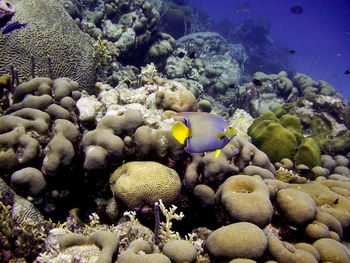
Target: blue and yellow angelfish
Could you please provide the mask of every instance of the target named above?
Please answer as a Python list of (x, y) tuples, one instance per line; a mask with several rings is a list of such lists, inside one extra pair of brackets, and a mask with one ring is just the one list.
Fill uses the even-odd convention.
[(181, 122), (176, 122), (172, 128), (172, 133), (175, 139), (182, 144), (186, 143), (185, 150), (189, 153), (199, 153), (215, 151), (215, 159), (219, 156), (222, 148), (230, 142), (232, 138), (236, 135), (237, 131), (229, 124), (225, 118), (215, 114), (202, 112), (182, 112), (172, 115), (175, 117), (177, 116), (186, 119), (186, 125)]

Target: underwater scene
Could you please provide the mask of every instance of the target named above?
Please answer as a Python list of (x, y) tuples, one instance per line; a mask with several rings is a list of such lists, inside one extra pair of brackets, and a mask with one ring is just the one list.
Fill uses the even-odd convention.
[(321, 262), (350, 263), (350, 52), (350, 1), (288, 0), (246, 0), (0, 0), (0, 262), (25, 263), (313, 263)]

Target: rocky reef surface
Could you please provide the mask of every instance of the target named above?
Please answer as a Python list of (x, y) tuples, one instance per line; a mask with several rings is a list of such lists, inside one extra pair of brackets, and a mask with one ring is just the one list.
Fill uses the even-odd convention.
[[(291, 77), (284, 71), (274, 74), (257, 72), (248, 79), (244, 75), (245, 47), (231, 45), (220, 35), (210, 32), (189, 34), (176, 41), (169, 35), (161, 33), (160, 14), (148, 1), (60, 1), (71, 17), (62, 16), (75, 31), (79, 28), (90, 35), (89, 60), (95, 67), (71, 69), (72, 64), (64, 58), (55, 65), (51, 77), (44, 69), (48, 67), (32, 59), (31, 70), (19, 68), (19, 76), (7, 70), (1, 71), (0, 82), (1, 100), (0, 111), (0, 262), (125, 262), (286, 262), (350, 262), (349, 244), (350, 206), (350, 111), (347, 101), (326, 81), (315, 81), (300, 72)], [(217, 158), (213, 152), (188, 154), (170, 132), (174, 123), (181, 120), (174, 113), (185, 112), (210, 112), (222, 115), (238, 132)], [(16, 38), (28, 36), (27, 32), (9, 37), (2, 37), (0, 41), (11, 41)], [(12, 54), (12, 47), (2, 48), (0, 54)], [(71, 41), (72, 50), (84, 44)], [(71, 75), (58, 70), (65, 64)]]

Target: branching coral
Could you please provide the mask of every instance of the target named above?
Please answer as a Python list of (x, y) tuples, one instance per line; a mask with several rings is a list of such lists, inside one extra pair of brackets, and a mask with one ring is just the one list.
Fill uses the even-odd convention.
[(184, 216), (184, 215), (181, 211), (180, 214), (176, 214), (175, 212), (177, 208), (174, 204), (168, 209), (166, 208), (161, 200), (159, 200), (159, 206), (166, 220), (165, 222), (160, 222), (160, 237), (164, 244), (165, 243), (170, 240), (174, 240), (181, 239), (179, 233), (172, 230), (172, 224), (171, 220), (175, 219), (175, 220), (179, 221), (180, 219), (181, 221)]

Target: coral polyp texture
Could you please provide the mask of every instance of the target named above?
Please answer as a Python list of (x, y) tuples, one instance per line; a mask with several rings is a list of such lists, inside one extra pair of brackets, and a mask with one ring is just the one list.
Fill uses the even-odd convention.
[(44, 76), (53, 78), (68, 77), (77, 81), (87, 90), (92, 90), (94, 81), (94, 69), (93, 48), (87, 36), (82, 33), (69, 15), (57, 1), (45, 1), (41, 0), (19, 1), (14, 0), (13, 3), (16, 10), (15, 18), (20, 21), (27, 24), (26, 28), (14, 34), (2, 35), (0, 38), (0, 54), (2, 59), (0, 61), (0, 74), (10, 73), (11, 69), (10, 64), (14, 67), (20, 80), (27, 80), (31, 77), (38, 76)]

